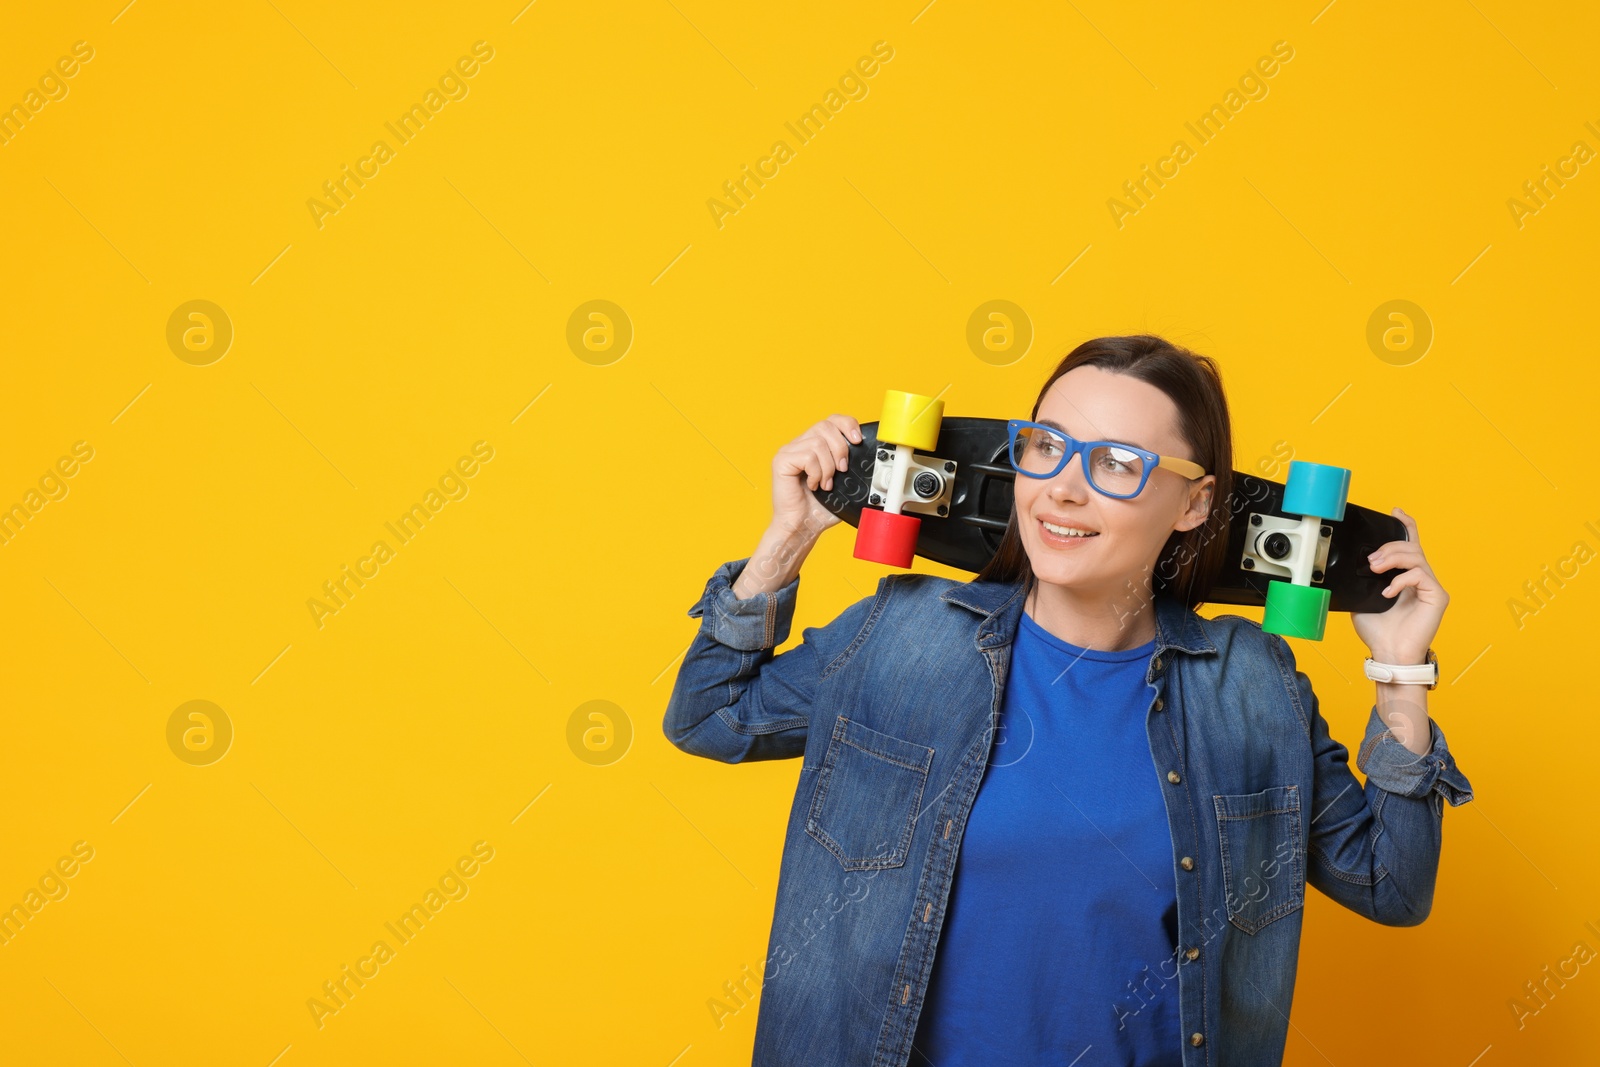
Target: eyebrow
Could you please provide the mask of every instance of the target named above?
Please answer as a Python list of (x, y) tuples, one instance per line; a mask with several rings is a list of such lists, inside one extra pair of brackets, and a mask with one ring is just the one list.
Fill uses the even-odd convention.
[[(1040, 424), (1051, 428), (1058, 431), (1067, 436), (1072, 436), (1068, 430), (1062, 425), (1053, 420), (1045, 419), (1037, 419), (1036, 422)], [(1129, 444), (1146, 451), (1157, 452), (1158, 450), (1148, 448), (1136, 442), (1130, 441), (1123, 439), (1117, 439), (1116, 443)]]

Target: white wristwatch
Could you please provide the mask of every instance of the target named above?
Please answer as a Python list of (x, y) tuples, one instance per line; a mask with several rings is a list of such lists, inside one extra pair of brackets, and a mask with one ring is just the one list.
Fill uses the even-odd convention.
[(1364, 672), (1366, 677), (1374, 681), (1405, 684), (1423, 684), (1430, 690), (1436, 688), (1439, 677), (1438, 658), (1431, 647), (1427, 650), (1425, 663), (1404, 665), (1381, 663), (1368, 656), (1364, 662)]

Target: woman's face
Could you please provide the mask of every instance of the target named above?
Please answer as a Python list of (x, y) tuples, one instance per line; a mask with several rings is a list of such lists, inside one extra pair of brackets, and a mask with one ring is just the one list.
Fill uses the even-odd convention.
[[(1065, 587), (1080, 597), (1086, 595), (1112, 603), (1125, 599), (1130, 584), (1143, 590), (1171, 532), (1194, 528), (1204, 521), (1215, 479), (1214, 472), (1192, 482), (1166, 468), (1154, 468), (1138, 496), (1121, 500), (1098, 492), (1085, 478), (1081, 456), (1076, 456), (1052, 479), (1016, 476), (1014, 496), (1020, 533), (1037, 581)], [(1076, 440), (1106, 440), (1135, 445), (1166, 456), (1196, 460), (1177, 432), (1177, 407), (1163, 391), (1136, 378), (1083, 365), (1056, 379), (1042, 400), (1035, 422), (1055, 424)], [(1094, 536), (1063, 541), (1047, 533), (1044, 521), (1092, 531)]]

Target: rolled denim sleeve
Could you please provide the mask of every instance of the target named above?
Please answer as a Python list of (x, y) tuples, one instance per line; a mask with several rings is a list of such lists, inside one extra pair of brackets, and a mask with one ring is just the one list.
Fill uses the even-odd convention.
[(1374, 704), (1356, 765), (1368, 774), (1365, 783), (1359, 783), (1349, 765), (1349, 750), (1332, 736), (1308, 676), (1297, 668), (1291, 648), (1280, 635), (1271, 640), (1308, 729), (1314, 773), (1307, 845), (1306, 880), (1339, 904), (1380, 924), (1411, 927), (1425, 921), (1432, 908), (1442, 847), (1442, 813), (1445, 802), (1456, 805), (1472, 798), (1471, 786), (1456, 767), (1437, 724), (1433, 722), (1430, 751), (1420, 755), (1407, 750), (1380, 721)]
[(701, 622), (684, 656), (663, 719), (663, 733), (674, 746), (693, 755), (728, 763), (792, 758), (804, 755), (813, 704), (826, 673), (846, 660), (852, 637), (862, 630), (876, 598), (863, 598), (824, 627), (805, 627), (801, 644), (779, 655), (773, 650), (788, 639), (796, 607), (799, 576), (781, 588), (739, 599), (732, 589), (749, 558), (724, 563), (713, 574), (688, 614)]
[(1400, 742), (1382, 720), (1374, 703), (1370, 713), (1363, 741), (1358, 752), (1357, 765), (1367, 778), (1389, 792), (1412, 798), (1430, 797), (1436, 814), (1442, 814), (1444, 802), (1456, 807), (1473, 799), (1471, 783), (1458, 768), (1440, 726), (1430, 717), (1430, 746), (1426, 753), (1414, 753)]
[(734, 650), (755, 651), (778, 646), (788, 639), (796, 606), (799, 575), (776, 591), (760, 592), (742, 600), (736, 597), (732, 586), (748, 562), (748, 558), (723, 563), (708, 580), (700, 598), (687, 612), (688, 616), (702, 619), (700, 633)]

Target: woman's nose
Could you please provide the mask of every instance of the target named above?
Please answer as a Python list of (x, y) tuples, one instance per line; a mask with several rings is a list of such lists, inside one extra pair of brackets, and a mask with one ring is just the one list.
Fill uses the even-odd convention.
[(1053, 499), (1085, 501), (1093, 490), (1084, 477), (1080, 456), (1074, 454), (1060, 472), (1050, 481), (1049, 492)]

